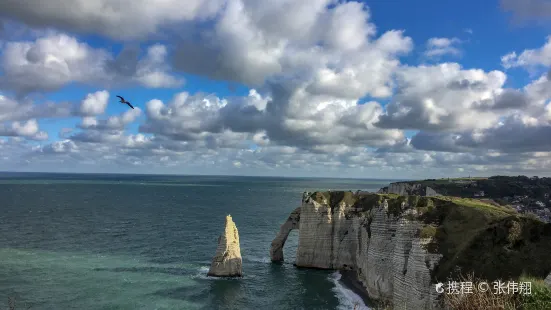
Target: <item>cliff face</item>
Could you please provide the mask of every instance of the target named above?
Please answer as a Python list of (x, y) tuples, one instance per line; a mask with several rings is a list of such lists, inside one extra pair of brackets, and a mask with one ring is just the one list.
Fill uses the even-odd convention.
[(240, 252), (240, 247), (238, 231), (230, 215), (229, 214), (226, 218), (224, 231), (218, 239), (218, 246), (209, 271), (207, 275), (210, 276), (225, 277), (242, 276), (242, 258)]
[[(372, 194), (344, 192), (318, 192), (304, 194), (301, 207), (293, 212), (272, 244), (272, 261), (281, 261), (283, 257), (277, 254), (292, 227), (299, 227), (299, 239), (296, 266), (329, 269), (351, 269), (356, 271), (358, 277), (372, 298), (391, 302), (395, 309), (439, 309), (434, 282), (445, 282), (459, 268), (464, 272), (474, 272), (477, 276), (493, 279), (519, 276), (524, 271), (544, 278), (551, 270), (551, 257), (544, 253), (551, 253), (551, 226), (519, 217), (508, 210), (470, 200), (441, 197), (400, 196), (389, 194)], [(539, 262), (521, 268), (517, 264), (531, 260)], [(492, 255), (499, 255), (503, 259), (496, 261)]]

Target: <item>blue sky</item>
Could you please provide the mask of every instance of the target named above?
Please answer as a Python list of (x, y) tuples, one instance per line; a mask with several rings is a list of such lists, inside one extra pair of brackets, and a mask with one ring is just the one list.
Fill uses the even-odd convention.
[[(500, 171), (515, 173), (547, 170), (534, 164), (533, 156), (546, 159), (547, 140), (533, 147), (523, 146), (524, 136), (547, 131), (547, 84), (540, 77), (550, 68), (545, 48), (551, 25), (531, 19), (537, 0), (520, 7), (510, 0), (492, 1), (364, 1), (364, 11), (356, 2), (342, 1), (323, 7), (327, 0), (251, 3), (238, 0), (193, 0), (179, 13), (167, 2), (160, 2), (147, 10), (141, 0), (125, 10), (134, 13), (140, 24), (124, 24), (125, 12), (115, 10), (111, 16), (84, 2), (69, 17), (46, 6), (3, 7), (0, 20), (4, 30), (0, 47), (2, 60), (0, 92), (18, 105), (0, 111), (0, 134), (12, 153), (0, 165), (5, 169), (55, 169), (69, 163), (78, 171), (91, 169), (82, 162), (93, 162), (109, 170), (144, 172), (145, 162), (157, 165), (152, 172), (227, 171), (237, 174), (276, 174), (317, 175), (321, 167), (330, 167), (325, 177), (340, 169), (354, 175), (366, 170), (379, 176), (407, 174), (411, 177), (440, 174), (484, 174)], [(39, 106), (46, 102), (77, 109), (70, 115), (41, 111)], [(84, 98), (89, 94), (97, 94), (96, 111), (84, 112)], [(134, 165), (104, 163), (92, 158), (132, 158)], [(499, 139), (512, 138), (503, 132), (512, 125), (520, 143), (499, 143)], [(139, 109), (131, 116), (127, 106), (117, 102), (116, 94), (123, 96)], [(429, 41), (443, 44), (440, 56), (429, 56)], [(369, 41), (361, 34), (373, 24), (378, 32)], [(394, 30), (405, 31), (399, 35), (388, 35), (385, 47), (377, 42)], [(136, 60), (118, 56), (125, 48), (136, 55)], [(501, 57), (516, 51), (505, 69)], [(126, 62), (133, 66), (129, 74), (118, 67)], [(476, 87), (459, 90), (451, 88), (453, 84)], [(70, 128), (73, 133), (61, 135), (62, 128)], [(102, 0), (107, 7), (119, 0)], [(515, 22), (522, 14), (524, 23)], [(190, 97), (177, 97), (186, 91)], [(259, 95), (248, 95), (253, 88)]]

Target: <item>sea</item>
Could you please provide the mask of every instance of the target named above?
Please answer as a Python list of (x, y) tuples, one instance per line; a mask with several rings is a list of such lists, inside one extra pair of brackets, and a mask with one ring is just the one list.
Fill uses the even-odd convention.
[[(368, 309), (359, 297), (341, 283), (339, 273), (332, 271), (298, 269), (293, 265), (298, 242), (298, 231), (292, 232), (284, 248), (285, 263), (271, 264), (269, 254), (270, 244), (291, 211), (300, 205), (303, 191), (330, 190), (375, 191), (395, 180), (323, 179), (264, 177), (83, 174), (0, 173), (0, 309), (8, 308), (8, 299), (16, 303), (16, 309), (49, 310), (77, 309), (81, 310), (116, 309), (138, 310), (192, 309), (353, 309), (356, 302), (360, 309)], [(232, 216), (239, 232), (244, 277), (236, 279), (211, 278), (207, 273), (228, 213)]]

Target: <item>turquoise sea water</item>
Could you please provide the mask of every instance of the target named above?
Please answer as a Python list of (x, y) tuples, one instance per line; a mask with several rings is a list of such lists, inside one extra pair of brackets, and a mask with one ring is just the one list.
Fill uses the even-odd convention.
[[(270, 264), (269, 257), (270, 243), (289, 213), (299, 205), (303, 191), (335, 189), (373, 191), (388, 184), (389, 180), (301, 179), (251, 177), (98, 175), (56, 175), (52, 174), (12, 175), (0, 175), (0, 310), (7, 306), (7, 300), (10, 295), (22, 306), (26, 303), (34, 309), (326, 309), (351, 309), (356, 296), (340, 284), (337, 273), (326, 271), (297, 269), (293, 265), (299, 232), (292, 233), (284, 249), (286, 264)], [(231, 214), (239, 230), (244, 274), (243, 279), (217, 279), (206, 276), (227, 214)]]

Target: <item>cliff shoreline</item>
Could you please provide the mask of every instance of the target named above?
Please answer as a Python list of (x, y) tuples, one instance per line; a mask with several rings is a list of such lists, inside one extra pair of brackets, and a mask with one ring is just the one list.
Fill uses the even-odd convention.
[(339, 270), (341, 277), (339, 281), (348, 289), (349, 289), (361, 298), (363, 302), (367, 307), (371, 309), (375, 309), (377, 304), (374, 300), (370, 298), (368, 294), (366, 289), (360, 281), (355, 270)]
[(282, 250), (290, 230), (299, 229), (299, 238), (295, 265), (300, 268), (312, 268), (340, 270), (340, 282), (360, 296), (367, 306), (381, 302), (390, 304), (395, 309), (442, 309), (441, 298), (435, 290), (435, 284), (468, 272), (490, 281), (502, 278), (518, 278), (524, 273), (537, 277), (545, 277), (550, 273), (551, 225), (521, 215), (510, 209), (467, 198), (440, 196), (403, 196), (396, 194), (355, 193), (340, 191), (304, 193), (301, 206), (293, 211), (281, 228), (270, 249), (271, 261), (276, 262), (284, 261)]

